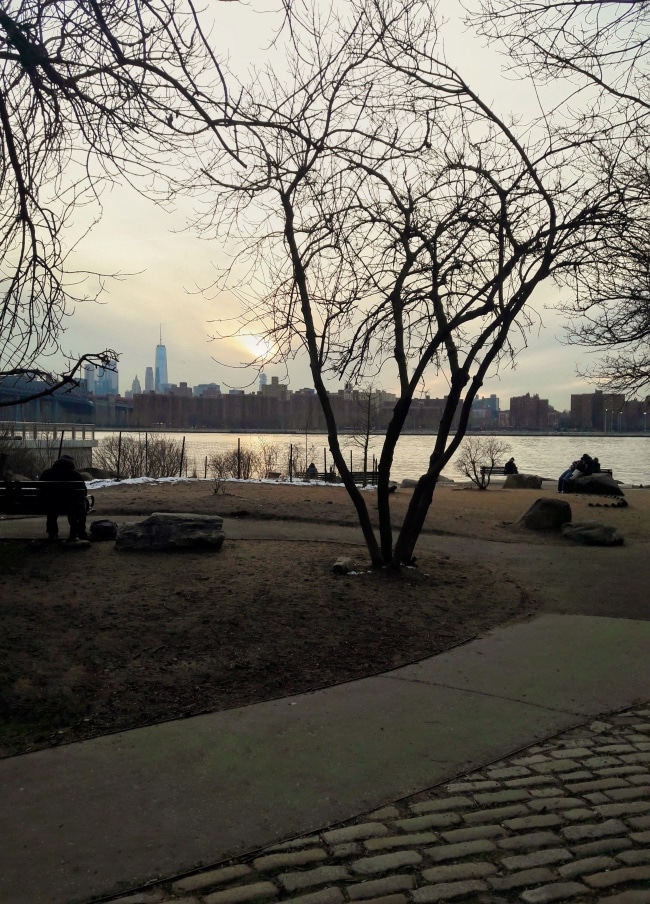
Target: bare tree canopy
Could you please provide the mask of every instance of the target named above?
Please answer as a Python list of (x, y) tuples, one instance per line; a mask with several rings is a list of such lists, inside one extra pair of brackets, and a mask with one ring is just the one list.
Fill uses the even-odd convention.
[(646, 0), (482, 0), (482, 14), (467, 16), (471, 26), (478, 21), (481, 31), (490, 38), (505, 43), (516, 65), (525, 66), (536, 79), (555, 79), (562, 75), (568, 77), (574, 89), (588, 85), (595, 86), (600, 94), (637, 108), (637, 115), (644, 116), (650, 113), (650, 96), (647, 76), (650, 53), (650, 7)]
[(614, 236), (604, 258), (575, 273), (577, 292), (573, 312), (577, 311), (582, 315), (570, 332), (570, 342), (591, 347), (602, 356), (593, 370), (583, 375), (604, 382), (611, 391), (631, 396), (646, 390), (650, 382), (650, 223), (647, 215), (639, 214), (629, 228), (619, 236)]
[[(590, 258), (606, 239), (605, 232), (623, 213), (619, 195), (572, 161), (572, 148), (541, 128), (519, 134), (493, 111), (438, 51), (438, 28), (430, 3), (419, 0), (357, 0), (328, 11), (292, 6), (292, 47), (286, 64), (288, 82), (274, 71), (260, 74), (251, 92), (242, 89), (239, 117), (250, 125), (239, 146), (243, 175), (224, 160), (197, 178), (196, 190), (204, 199), (210, 184), (215, 192), (211, 217), (203, 226), (242, 248), (222, 285), (241, 293), (245, 331), (262, 334), (279, 360), (306, 349), (317, 394), (325, 414), (331, 453), (355, 504), (373, 563), (410, 562), (439, 474), (463, 440), (472, 402), (488, 373), (525, 343), (530, 298), (539, 283), (572, 267), (577, 255)], [(329, 376), (356, 385), (379, 377), (399, 390), (379, 460), (379, 539), (374, 536), (364, 498), (354, 485), (339, 446), (337, 426), (324, 381)], [(392, 534), (388, 486), (393, 455), (414, 395), (429, 374), (445, 375), (450, 391), (429, 462), (396, 540)]]
[[(66, 315), (75, 301), (96, 297), (99, 279), (74, 270), (68, 228), (75, 210), (85, 204), (93, 205), (92, 215), (99, 215), (99, 195), (104, 182), (132, 180), (143, 191), (153, 193), (166, 190), (156, 177), (161, 173), (172, 174), (180, 153), (207, 132), (214, 134), (227, 118), (228, 99), (219, 64), (206, 46), (191, 3), (172, 0), (8, 0), (0, 10), (0, 373), (44, 371), (38, 357), (59, 351)], [(76, 370), (72, 361), (67, 376)]]
[[(506, 46), (515, 65), (523, 74), (564, 86), (562, 110), (563, 131), (576, 141), (576, 155), (586, 154), (596, 172), (626, 197), (627, 215), (619, 233), (610, 229), (610, 242), (585, 262), (577, 258), (575, 269), (566, 281), (574, 293), (573, 302), (564, 308), (569, 317), (568, 342), (592, 348), (599, 358), (592, 369), (580, 375), (604, 384), (613, 391), (634, 394), (650, 386), (650, 320), (648, 219), (650, 214), (650, 84), (647, 76), (650, 59), (650, 5), (644, 0), (572, 0), (483, 0), (479, 24), (484, 34)], [(473, 14), (468, 20), (475, 24), (478, 18)]]

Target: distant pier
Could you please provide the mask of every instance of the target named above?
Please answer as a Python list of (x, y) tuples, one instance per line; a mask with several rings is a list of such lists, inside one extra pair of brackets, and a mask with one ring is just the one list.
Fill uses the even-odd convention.
[(63, 454), (73, 456), (77, 468), (82, 469), (92, 466), (92, 449), (97, 447), (99, 443), (95, 438), (95, 424), (0, 421), (0, 440), (17, 444), (22, 448), (38, 453), (39, 457), (51, 463)]

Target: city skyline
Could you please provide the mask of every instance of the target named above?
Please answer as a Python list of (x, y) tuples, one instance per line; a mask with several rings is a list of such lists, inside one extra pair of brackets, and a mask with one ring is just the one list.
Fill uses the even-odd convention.
[[(271, 377), (277, 378), (293, 392), (312, 387), (308, 377), (301, 385), (296, 381), (294, 385), (280, 373), (275, 373), (273, 368), (262, 372), (253, 379), (258, 372), (251, 370), (244, 386), (232, 386), (220, 378), (216, 371), (209, 380), (196, 380), (188, 378), (184, 372), (175, 373), (172, 354), (172, 378), (169, 377), (169, 358), (167, 354), (167, 343), (163, 341), (162, 324), (159, 329), (159, 341), (153, 352), (154, 366), (145, 365), (126, 374), (122, 362), (118, 362), (118, 371), (121, 375), (122, 397), (130, 397), (134, 381), (137, 380), (141, 388), (137, 392), (148, 391), (162, 392), (161, 387), (172, 386), (179, 387), (183, 384), (193, 390), (197, 388), (215, 384), (220, 387), (221, 392), (237, 391), (254, 392)], [(495, 378), (486, 381), (477, 396), (477, 400), (496, 396), (501, 404), (507, 399), (524, 397), (528, 395), (546, 398), (552, 408), (559, 412), (566, 412), (570, 410), (571, 395), (591, 393), (601, 388), (577, 378), (566, 392), (566, 402), (557, 404), (544, 386), (532, 385), (530, 380)], [(442, 397), (447, 393), (442, 384), (440, 391), (424, 392), (421, 396)], [(377, 385), (377, 388), (390, 393), (390, 388)], [(330, 386), (328, 391), (336, 391), (336, 387)], [(160, 378), (159, 371), (164, 375), (164, 379)], [(507, 387), (512, 383), (513, 389)]]

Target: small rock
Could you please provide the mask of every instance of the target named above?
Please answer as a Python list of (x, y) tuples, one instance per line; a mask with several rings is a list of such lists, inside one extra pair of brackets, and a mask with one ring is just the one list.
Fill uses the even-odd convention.
[(561, 529), (563, 534), (566, 538), (585, 545), (614, 546), (623, 545), (624, 540), (615, 527), (594, 521), (589, 521), (564, 524)]
[(332, 571), (336, 574), (347, 574), (355, 570), (355, 564), (352, 558), (346, 557), (342, 557), (335, 562), (332, 567)]

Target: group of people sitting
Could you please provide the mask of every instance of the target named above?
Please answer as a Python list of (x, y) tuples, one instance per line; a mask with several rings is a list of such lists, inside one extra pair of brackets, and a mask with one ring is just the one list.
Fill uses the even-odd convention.
[(558, 482), (558, 492), (562, 493), (566, 491), (566, 486), (567, 482), (575, 478), (588, 476), (592, 474), (600, 472), (601, 469), (599, 459), (584, 453), (580, 459), (573, 462), (560, 476)]

